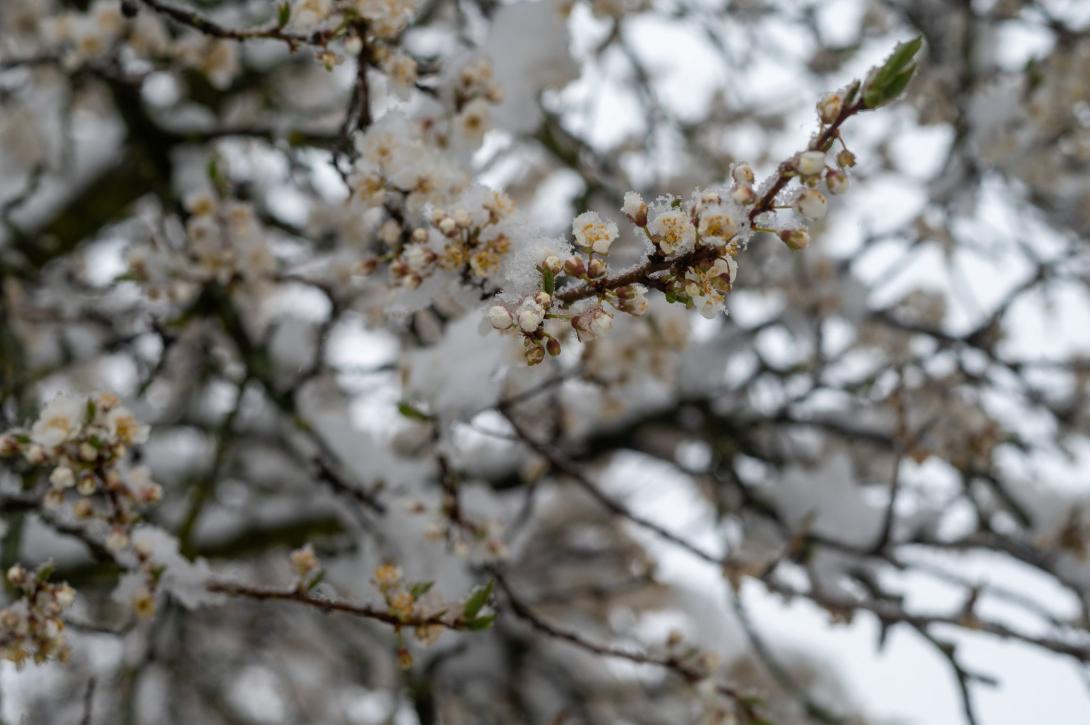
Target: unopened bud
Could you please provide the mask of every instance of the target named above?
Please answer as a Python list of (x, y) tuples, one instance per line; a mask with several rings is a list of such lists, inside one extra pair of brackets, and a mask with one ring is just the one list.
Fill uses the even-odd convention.
[(802, 216), (810, 220), (818, 220), (824, 218), (826, 214), (828, 203), (826, 197), (819, 191), (812, 189), (804, 189), (800, 191), (795, 200), (795, 208)]
[(624, 196), (624, 202), (621, 210), (639, 227), (646, 226), (647, 222), (648, 209), (647, 205), (639, 194), (632, 192), (627, 192)]
[(805, 177), (813, 176), (818, 174), (825, 168), (825, 153), (821, 151), (816, 151), (812, 150), (800, 153), (795, 159), (794, 165), (799, 174)]
[(847, 192), (849, 185), (849, 180), (847, 176), (843, 171), (830, 169), (826, 174), (825, 179), (827, 188), (831, 194), (837, 195)]
[(835, 93), (828, 95), (820, 101), (817, 105), (818, 114), (823, 123), (830, 124), (835, 122), (840, 115), (843, 108), (843, 101), (840, 95)]
[(545, 348), (549, 355), (556, 358), (561, 352), (561, 346), (559, 340), (553, 337), (549, 337), (546, 342)]
[(563, 268), (566, 274), (573, 277), (583, 277), (586, 273), (586, 266), (582, 257), (570, 257), (564, 261)]
[(497, 305), (490, 308), (488, 312), (488, 319), (493, 328), (500, 330), (506, 330), (512, 326), (514, 321), (510, 312), (504, 307)]
[(842, 149), (836, 156), (836, 163), (841, 168), (853, 168), (856, 164), (856, 157), (852, 152), (846, 149)]
[(439, 222), (438, 227), (440, 232), (447, 236), (454, 236), (458, 230), (458, 226), (454, 219), (450, 217), (445, 217)]
[(779, 232), (779, 236), (786, 245), (793, 250), (799, 251), (807, 247), (809, 243), (809, 234), (805, 229), (797, 228), (785, 229)]
[(545, 349), (536, 345), (525, 349), (525, 358), (528, 365), (533, 366), (541, 363), (545, 358), (546, 353)]
[(731, 174), (734, 181), (740, 186), (751, 186), (755, 181), (755, 175), (752, 168), (749, 164), (742, 163), (733, 167)]
[(587, 275), (592, 279), (601, 277), (605, 275), (607, 270), (606, 264), (602, 260), (595, 258), (590, 261), (587, 270)]
[(745, 185), (736, 187), (731, 193), (731, 197), (738, 205), (747, 206), (751, 205), (757, 201), (757, 196), (755, 191), (752, 186)]

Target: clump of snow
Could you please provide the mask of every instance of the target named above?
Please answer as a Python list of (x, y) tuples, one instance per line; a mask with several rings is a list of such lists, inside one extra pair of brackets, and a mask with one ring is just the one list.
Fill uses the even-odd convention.
[(509, 339), (493, 334), (481, 334), (484, 312), (480, 311), (464, 317), (448, 325), (442, 339), (437, 345), (410, 353), (404, 360), (405, 379), (410, 399), (427, 401), (432, 411), (441, 416), (465, 416), (495, 405), (504, 387), (497, 381), (507, 366), (517, 362), (516, 349)]
[(500, 6), (493, 17), (489, 34), (482, 47), (492, 61), (497, 79), (503, 91), (503, 100), (493, 114), (496, 124), (515, 133), (533, 132), (544, 118), (538, 102), (538, 95), (543, 89), (559, 87), (578, 77), (579, 70), (570, 53), (568, 34), (560, 4), (557, 0), (540, 0)]

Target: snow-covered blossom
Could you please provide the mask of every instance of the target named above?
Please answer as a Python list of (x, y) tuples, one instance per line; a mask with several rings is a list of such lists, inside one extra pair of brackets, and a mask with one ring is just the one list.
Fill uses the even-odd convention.
[(601, 307), (594, 307), (573, 317), (571, 323), (580, 341), (594, 340), (603, 336), (613, 327), (613, 316)]
[(417, 80), (418, 66), (416, 60), (406, 53), (398, 52), (392, 52), (385, 59), (382, 66), (391, 84), (400, 97), (404, 99), (408, 98), (408, 93), (414, 86)]
[(519, 307), (517, 311), (517, 320), (519, 328), (524, 332), (529, 333), (536, 331), (544, 319), (546, 312), (544, 306), (536, 300), (532, 298), (526, 298)]
[(632, 222), (641, 227), (645, 226), (647, 222), (648, 207), (640, 194), (630, 191), (625, 193), (621, 210)]
[(416, 3), (412, 0), (352, 0), (355, 10), (360, 16), (368, 21), (368, 30), (381, 38), (392, 38), (398, 35), (409, 22), (416, 11)]
[(468, 140), (479, 142), (491, 126), (491, 104), (484, 99), (476, 98), (465, 105), (455, 118), (455, 125), (461, 137)]
[[(119, 551), (128, 545), (127, 533), (135, 521), (139, 510), (158, 501), (161, 495), (161, 488), (152, 481), (146, 467), (131, 467), (126, 460), (129, 450), (147, 441), (148, 427), (137, 420), (112, 393), (100, 393), (92, 396), (69, 394), (59, 395), (45, 405), (29, 431), (17, 428), (4, 434), (1, 453), (8, 458), (21, 456), (28, 465), (41, 471), (49, 486), (38, 492), (44, 506), (57, 510), (70, 503), (73, 515), (80, 520), (94, 519), (109, 528), (108, 535), (98, 536), (107, 547)], [(101, 491), (108, 492), (107, 507), (99, 509), (88, 499)]]
[(594, 252), (600, 254), (607, 254), (611, 245), (618, 235), (617, 225), (611, 221), (604, 221), (596, 212), (588, 211), (576, 217), (573, 222), (572, 229), (576, 244), (585, 248), (589, 248)]
[(704, 244), (724, 244), (735, 236), (739, 229), (738, 214), (733, 207), (719, 203), (701, 208), (697, 230)]
[(42, 410), (31, 430), (31, 437), (34, 442), (46, 449), (51, 449), (75, 438), (81, 432), (87, 413), (87, 399), (72, 395), (59, 395), (49, 402)]
[(488, 315), (488, 319), (493, 328), (502, 331), (512, 327), (514, 323), (512, 316), (508, 309), (500, 305), (496, 305), (489, 308)]
[(826, 185), (830, 193), (836, 195), (846, 193), (850, 185), (848, 177), (841, 169), (831, 169), (826, 172), (825, 179)]
[(291, 8), (290, 20), (292, 27), (304, 32), (312, 31), (330, 19), (334, 9), (333, 0), (295, 0)]
[(814, 189), (804, 188), (799, 191), (795, 199), (794, 204), (795, 209), (805, 218), (811, 220), (820, 220), (826, 215), (828, 204), (826, 197), (820, 192)]
[(656, 212), (650, 219), (648, 227), (655, 245), (664, 255), (671, 256), (690, 249), (695, 239), (696, 231), (689, 214), (682, 210), (669, 207)]
[(619, 309), (634, 316), (643, 316), (649, 310), (649, 302), (646, 296), (647, 288), (639, 284), (623, 287), (618, 289), (616, 294), (618, 299), (617, 306)]
[(825, 153), (821, 151), (816, 151), (812, 150), (799, 153), (795, 160), (795, 167), (799, 174), (805, 177), (814, 176), (822, 172), (825, 167)]

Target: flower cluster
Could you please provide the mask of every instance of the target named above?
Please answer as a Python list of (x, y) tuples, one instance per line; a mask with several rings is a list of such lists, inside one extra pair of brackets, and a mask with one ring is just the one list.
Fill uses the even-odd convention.
[(73, 604), (76, 592), (66, 584), (51, 584), (47, 580), (52, 567), (45, 565), (33, 573), (19, 565), (14, 565), (6, 573), (7, 583), (20, 595), (15, 602), (0, 610), (0, 660), (10, 661), (20, 668), (30, 659), (38, 665), (51, 660), (63, 662), (68, 659), (70, 651), (63, 635), (64, 629), (63, 612)]
[[(636, 192), (627, 193), (621, 211), (649, 243), (651, 264), (662, 264), (652, 282), (669, 300), (698, 308), (708, 318), (720, 313), (738, 272), (736, 257), (743, 250), (751, 232), (745, 207), (757, 198), (752, 188), (753, 173), (747, 165), (736, 168), (733, 188), (713, 188), (695, 193), (687, 200), (663, 196), (649, 205)], [(545, 324), (552, 319), (566, 320), (580, 343), (598, 339), (610, 331), (617, 312), (639, 317), (648, 312), (647, 285), (639, 280), (611, 283), (608, 253), (620, 234), (617, 225), (594, 212), (585, 212), (573, 220), (574, 251), (567, 257), (547, 256), (539, 265), (541, 288), (512, 304), (493, 305), (488, 312), (488, 320), (494, 329), (521, 335), (526, 360), (531, 366), (560, 353), (564, 328)]]
[(236, 43), (198, 33), (188, 33), (174, 40), (161, 17), (153, 13), (139, 13), (133, 18), (126, 17), (121, 8), (123, 4), (112, 0), (95, 0), (86, 11), (72, 11), (50, 18), (43, 26), (43, 33), (48, 44), (60, 52), (66, 66), (72, 68), (100, 60), (115, 52), (122, 42), (143, 58), (170, 58), (186, 68), (192, 68), (205, 75), (216, 88), (226, 88), (240, 71), (239, 51)]
[(389, 40), (397, 37), (409, 23), (416, 11), (416, 3), (411, 0), (294, 0), (288, 10), (289, 27), (303, 31), (313, 31), (321, 27), (333, 27), (358, 21), (366, 22), (368, 31), (378, 38)]
[[(438, 269), (457, 275), (461, 279), (479, 284), (497, 277), (504, 259), (512, 247), (507, 220), (515, 208), (507, 194), (475, 185), (449, 208), (435, 207), (429, 216), (429, 224), (413, 229), (409, 241), (394, 252), (390, 270), (393, 283), (413, 289)], [(401, 233), (395, 222), (396, 237), (392, 232), (388, 243), (396, 245)]]
[(104, 533), (104, 544), (113, 552), (128, 548), (130, 530), (137, 520), (139, 509), (160, 500), (161, 487), (152, 481), (146, 467), (127, 465), (128, 451), (147, 440), (148, 427), (140, 422), (111, 393), (100, 393), (92, 396), (60, 395), (47, 404), (29, 430), (15, 428), (0, 436), (0, 457), (22, 459), (33, 471), (42, 473), (38, 487), (44, 506), (57, 510), (71, 502), (71, 512), (77, 520), (96, 523)]
[[(401, 620), (420, 619), (436, 619), (434, 623), (421, 624), (414, 627), (414, 637), (423, 645), (435, 644), (446, 626), (437, 619), (451, 609), (432, 591), (432, 582), (423, 582), (408, 584), (403, 578), (401, 569), (394, 564), (387, 563), (376, 567), (373, 577), (373, 583), (383, 597), (390, 613)], [(409, 655), (403, 648), (399, 655), (404, 665)], [(454, 622), (455, 618), (451, 616), (450, 621)]]
[(260, 289), (276, 272), (278, 263), (269, 243), (268, 234), (258, 219), (252, 205), (244, 202), (223, 200), (210, 193), (202, 192), (191, 195), (185, 202), (189, 216), (185, 226), (186, 239), (184, 244), (171, 245), (164, 242), (146, 246), (133, 246), (127, 251), (128, 278), (140, 285), (150, 299), (180, 303), (188, 301), (206, 283), (214, 281), (225, 285), (235, 280), (243, 281), (250, 289)]

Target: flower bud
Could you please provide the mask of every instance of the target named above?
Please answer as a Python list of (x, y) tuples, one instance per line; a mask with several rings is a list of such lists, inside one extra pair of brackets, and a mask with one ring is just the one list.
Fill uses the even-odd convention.
[(95, 477), (91, 472), (87, 471), (82, 474), (79, 479), (77, 485), (77, 490), (80, 495), (87, 496), (93, 495), (97, 489), (97, 482)]
[(21, 588), (28, 581), (28, 574), (26, 569), (20, 565), (16, 564), (9, 568), (6, 574), (7, 580), (12, 586)]
[(503, 306), (496, 305), (491, 307), (488, 312), (488, 319), (493, 328), (501, 331), (510, 328), (514, 323), (513, 319), (509, 311)]
[(105, 545), (108, 550), (112, 552), (120, 552), (129, 546), (129, 538), (123, 529), (113, 529), (106, 538)]
[(545, 348), (549, 355), (555, 357), (561, 353), (561, 346), (559, 340), (553, 337), (547, 337)]
[(517, 318), (518, 324), (521, 330), (526, 333), (531, 333), (537, 330), (544, 318), (545, 314), (544, 307), (532, 299), (527, 298), (523, 303), (518, 310)]
[(304, 578), (319, 567), (319, 563), (312, 546), (308, 544), (300, 548), (292, 551), (290, 555), (290, 560), (292, 567), (299, 578)]
[(49, 479), (52, 486), (58, 489), (66, 489), (75, 486), (75, 477), (72, 469), (67, 466), (59, 466), (52, 471)]
[(757, 200), (757, 196), (755, 191), (752, 186), (742, 185), (734, 189), (731, 193), (731, 197), (734, 202), (743, 206), (748, 206), (754, 204)]
[(562, 269), (563, 265), (562, 261), (556, 255), (550, 255), (543, 260), (542, 264), (542, 268), (554, 274), (558, 273)]
[(647, 225), (647, 219), (648, 209), (647, 205), (639, 194), (634, 192), (627, 192), (624, 196), (624, 202), (621, 209), (637, 226), (642, 227)]
[(740, 186), (751, 186), (755, 181), (755, 175), (752, 168), (749, 164), (743, 163), (734, 166), (731, 171), (732, 179)]
[(583, 277), (586, 273), (586, 266), (582, 257), (575, 256), (565, 260), (563, 264), (563, 268), (566, 274), (573, 277)]
[(36, 444), (32, 444), (24, 450), (24, 456), (27, 462), (33, 465), (44, 463), (46, 456), (44, 448), (40, 445)]
[(524, 355), (528, 365), (533, 366), (540, 364), (545, 358), (546, 353), (543, 347), (535, 345), (526, 349)]
[(454, 219), (450, 217), (445, 217), (439, 222), (438, 227), (440, 232), (449, 237), (456, 235), (458, 231), (458, 226)]
[(596, 307), (572, 318), (571, 323), (580, 341), (586, 341), (595, 339), (607, 333), (612, 328), (613, 318), (607, 311), (600, 307)]
[(817, 104), (817, 108), (819, 116), (822, 122), (828, 124), (834, 123), (840, 115), (843, 108), (843, 100), (839, 94), (834, 93), (826, 96)]
[(606, 264), (601, 259), (595, 258), (590, 261), (587, 271), (587, 275), (592, 279), (601, 277), (605, 275), (607, 270)]
[(849, 185), (849, 180), (847, 176), (843, 171), (831, 169), (826, 174), (825, 179), (827, 188), (831, 194), (837, 195), (847, 192)]
[(794, 228), (792, 229), (784, 229), (779, 232), (779, 236), (786, 245), (793, 250), (798, 251), (806, 248), (810, 242), (807, 230), (800, 228)]
[(795, 159), (794, 165), (799, 174), (805, 177), (813, 176), (818, 174), (825, 168), (825, 153), (821, 151), (816, 151), (812, 150), (799, 153)]
[(802, 189), (796, 197), (794, 205), (797, 211), (804, 217), (810, 220), (817, 220), (822, 219), (826, 215), (828, 203), (826, 197), (820, 192), (813, 189)]
[(856, 157), (852, 152), (846, 149), (842, 149), (836, 156), (836, 163), (841, 168), (853, 168), (856, 164)]

